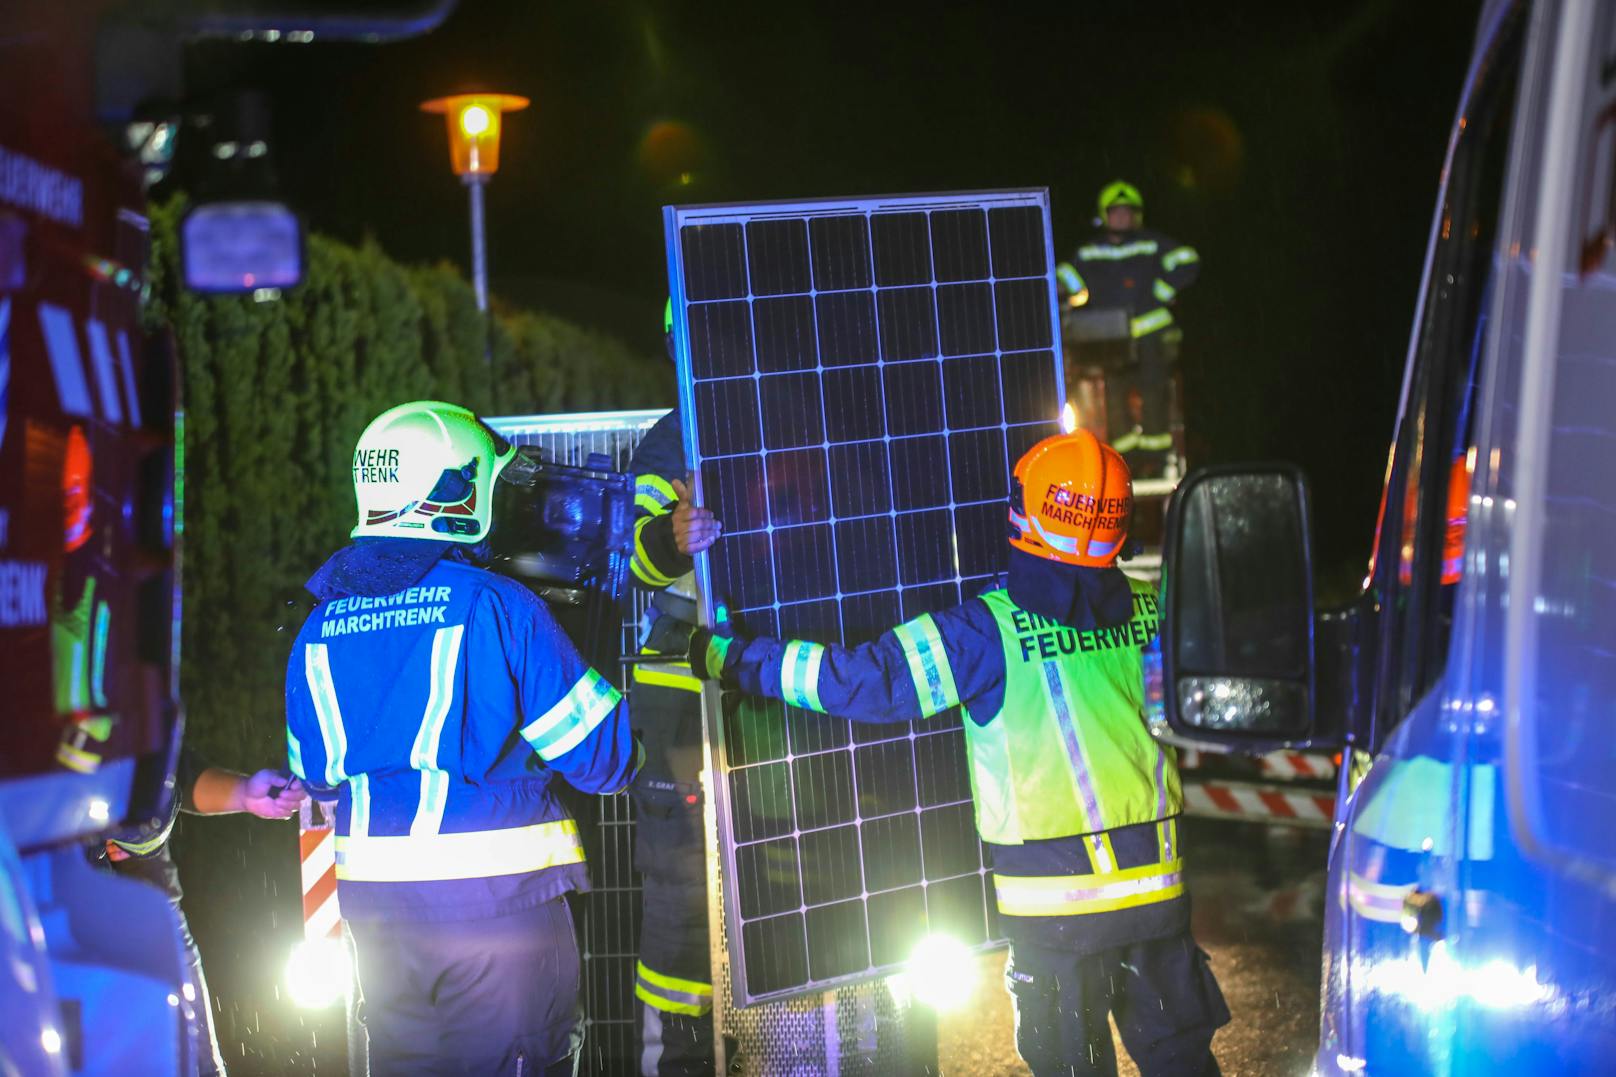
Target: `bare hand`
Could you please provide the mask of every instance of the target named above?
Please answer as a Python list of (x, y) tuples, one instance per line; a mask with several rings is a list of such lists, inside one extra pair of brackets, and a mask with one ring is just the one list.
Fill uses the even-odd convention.
[(262, 818), (271, 819), (287, 818), (297, 813), (301, 805), (308, 797), (302, 784), (297, 778), (273, 769), (265, 769), (257, 772), (246, 779), (243, 787), (241, 801), (244, 810)]
[(673, 531), (678, 550), (683, 555), (692, 556), (709, 548), (722, 534), (722, 525), (710, 510), (695, 506), (688, 485), (692, 478), (688, 475), (685, 481), (675, 480), (671, 484), (678, 498), (673, 514)]

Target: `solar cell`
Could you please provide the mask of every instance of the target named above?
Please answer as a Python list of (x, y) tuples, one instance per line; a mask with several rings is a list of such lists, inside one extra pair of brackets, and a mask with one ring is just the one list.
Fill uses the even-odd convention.
[[(671, 207), (665, 211), (687, 449), (698, 474), (699, 497), (725, 522), (724, 538), (697, 564), (709, 620), (714, 599), (725, 601), (742, 631), (854, 645), (921, 613), (948, 608), (981, 588), (1003, 567), (1009, 469), (1025, 447), (1057, 430), (1062, 394), (1047, 196), (1040, 190), (780, 204)], [(943, 932), (974, 946), (989, 943), (994, 931), (957, 712), (909, 724), (849, 724), (776, 702), (708, 692), (733, 996), (742, 1005), (890, 973), (926, 933)]]

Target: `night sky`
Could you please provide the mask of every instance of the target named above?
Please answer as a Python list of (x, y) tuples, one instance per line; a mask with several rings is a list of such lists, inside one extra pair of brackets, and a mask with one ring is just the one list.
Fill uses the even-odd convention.
[(1200, 249), (1203, 276), (1180, 304), (1192, 463), (1278, 457), (1300, 462), (1313, 478), (1321, 565), (1343, 579), (1360, 571), (1367, 551), (1444, 145), (1477, 17), (1474, 3), (1289, 3), (803, 4), (465, 0), (435, 34), (389, 47), (206, 45), (189, 52), (191, 85), (257, 84), (271, 94), (281, 188), (316, 230), (354, 241), (368, 235), (404, 261), (467, 260), (466, 196), (449, 172), (442, 120), (416, 109), (424, 98), (475, 87), (527, 95), (534, 107), (511, 118), (488, 204), (493, 292), (610, 331), (657, 354), (666, 274), (660, 208), (662, 204), (1034, 186), (1051, 188), (1057, 252), (1065, 258), (1090, 229), (1098, 187), (1121, 176), (1142, 186), (1149, 224)]

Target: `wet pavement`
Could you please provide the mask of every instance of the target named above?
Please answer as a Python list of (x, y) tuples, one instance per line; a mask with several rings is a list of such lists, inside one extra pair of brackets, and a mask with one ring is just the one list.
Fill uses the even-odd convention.
[[(1228, 1077), (1296, 1077), (1307, 1072), (1317, 1039), (1322, 897), (1326, 843), (1325, 832), (1189, 819), (1183, 832), (1197, 941), (1208, 951), (1234, 1020), (1214, 1040), (1214, 1052)], [(304, 1011), (291, 1006), (280, 986), (286, 956), (301, 933), (301, 910), (297, 891), (295, 830), (229, 817), (187, 820), (176, 850), (191, 899), (186, 903), (205, 957), (226, 1061), (235, 1076), (347, 1073), (342, 1010)], [(939, 1062), (945, 1077), (1010, 1077), (1029, 1073), (1014, 1052), (1012, 1010), (1003, 987), (1004, 951), (984, 955), (971, 1008), (940, 1020)], [(1122, 1077), (1137, 1074), (1119, 1045)]]

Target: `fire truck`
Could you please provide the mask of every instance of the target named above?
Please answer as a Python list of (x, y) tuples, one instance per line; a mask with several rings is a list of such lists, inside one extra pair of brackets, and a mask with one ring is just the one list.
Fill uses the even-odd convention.
[[(380, 40), (429, 30), (447, 15), (454, 1), (304, 8), (175, 2), (155, 12), (127, 4), (19, 0), (0, 9), (0, 755), (0, 1074), (194, 1073), (198, 1000), (169, 900), (160, 890), (93, 869), (84, 849), (126, 829), (162, 824), (176, 797), (174, 774), (183, 718), (178, 689), (184, 435), (176, 363), (163, 335), (144, 325), (143, 306), (151, 285), (145, 185), (161, 175), (185, 129), (180, 50), (193, 37)], [(183, 221), (181, 265), (186, 287), (220, 293), (295, 286), (302, 273), (302, 235), (297, 216), (270, 196), (223, 183)]]

